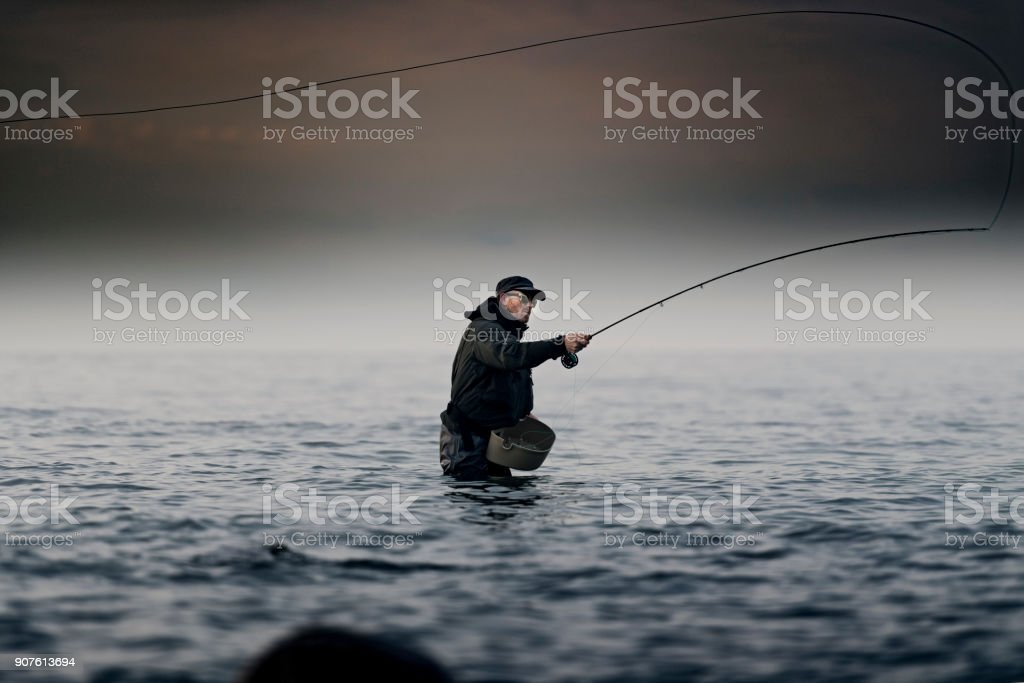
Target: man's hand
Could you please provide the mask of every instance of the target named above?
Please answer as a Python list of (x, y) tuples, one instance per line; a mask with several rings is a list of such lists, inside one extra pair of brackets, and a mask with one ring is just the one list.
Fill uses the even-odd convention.
[(568, 353), (575, 353), (587, 347), (590, 341), (590, 335), (582, 333), (567, 333), (564, 338), (564, 345)]

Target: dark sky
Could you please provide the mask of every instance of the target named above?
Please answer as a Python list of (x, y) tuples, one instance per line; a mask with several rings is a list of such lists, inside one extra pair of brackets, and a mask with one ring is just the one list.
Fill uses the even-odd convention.
[[(403, 88), (420, 90), (412, 101), (421, 119), (263, 120), (260, 100), (171, 112), (7, 126), (0, 144), (0, 272), (8, 300), (3, 311), (22, 346), (89, 335), (90, 279), (122, 276), (184, 290), (203, 289), (228, 276), (250, 290), (267, 345), (358, 345), (350, 328), (358, 319), (409, 345), (430, 332), (432, 279), (462, 277), (494, 283), (503, 273), (525, 272), (550, 288), (568, 276), (576, 288), (594, 290), (595, 318), (609, 319), (718, 271), (806, 246), (890, 231), (988, 225), (997, 207), (1007, 171), (1009, 142), (945, 142), (945, 126), (1004, 125), (993, 117), (949, 122), (943, 116), (944, 77), (998, 79), (990, 63), (964, 44), (923, 27), (875, 18), (814, 15), (743, 19), (582, 40), (399, 74)], [(293, 76), (305, 82), (396, 68), (578, 34), (742, 12), (806, 7), (788, 2), (535, 2), (165, 3), (101, 2), (6, 2), (0, 27), (1, 88), (20, 93), (59, 77), (79, 114), (164, 106), (260, 93), (262, 79)], [(1017, 181), (995, 234), (920, 238), (834, 252), (724, 287), (710, 316), (740, 344), (762, 342), (773, 277), (824, 271), (863, 289), (892, 287), (906, 277), (922, 277), (947, 315), (948, 340), (982, 345), (1019, 328), (1021, 305), (989, 306), (1007, 287), (1020, 291), (1021, 183)], [(945, 27), (984, 47), (1018, 84), (1024, 84), (1024, 7), (1014, 2), (848, 2), (814, 6), (894, 13)], [(668, 90), (730, 89), (734, 78), (758, 92), (753, 101), (762, 119), (603, 119), (603, 77), (655, 80)], [(754, 130), (754, 141), (614, 142), (603, 140), (605, 125)], [(264, 127), (413, 128), (415, 139), (400, 141), (263, 141)], [(75, 139), (47, 144), (6, 140), (10, 129), (72, 128)], [(389, 74), (325, 88), (391, 89)], [(744, 332), (733, 317), (751, 300), (758, 327)], [(703, 343), (716, 346), (722, 338), (705, 329)], [(978, 324), (993, 332), (979, 341)]]

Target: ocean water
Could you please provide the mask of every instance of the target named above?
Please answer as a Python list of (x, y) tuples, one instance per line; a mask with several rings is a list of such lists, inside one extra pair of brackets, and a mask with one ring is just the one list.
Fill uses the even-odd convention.
[[(0, 360), (0, 501), (23, 502), (57, 487), (73, 522), (53, 510), (42, 524), (17, 515), (0, 525), (0, 652), (74, 655), (77, 667), (69, 674), (0, 672), (3, 681), (227, 681), (268, 644), (305, 624), (325, 623), (389, 637), (428, 653), (464, 681), (1011, 681), (1024, 679), (1024, 544), (1021, 540), (1024, 492), (1024, 362), (1019, 355), (911, 351), (802, 353), (587, 353), (573, 373), (552, 362), (536, 370), (537, 414), (560, 435), (547, 464), (508, 483), (455, 483), (439, 475), (437, 415), (447, 401), (449, 356), (394, 357), (237, 353), (225, 349), (218, 353), (9, 355)], [(312, 513), (273, 500), (322, 495)], [(371, 511), (349, 522), (352, 502)], [(996, 490), (1005, 500), (971, 503)], [(695, 520), (690, 500), (707, 508)]]

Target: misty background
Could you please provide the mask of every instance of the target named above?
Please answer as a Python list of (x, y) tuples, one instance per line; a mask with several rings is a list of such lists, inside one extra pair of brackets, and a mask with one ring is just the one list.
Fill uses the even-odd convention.
[[(245, 341), (218, 349), (381, 350), (451, 354), (436, 330), (460, 330), (463, 322), (435, 319), (435, 280), (494, 284), (507, 274), (525, 274), (547, 290), (591, 291), (580, 303), (590, 319), (535, 321), (534, 330), (594, 329), (697, 281), (761, 259), (838, 240), (909, 230), (988, 226), (997, 208), (1007, 173), (1008, 142), (945, 142), (944, 126), (1001, 125), (997, 120), (945, 121), (942, 80), (948, 76), (999, 80), (990, 63), (963, 43), (921, 27), (876, 18), (807, 15), (741, 19), (581, 40), (398, 74), (421, 119), (263, 120), (260, 100), (178, 111), (5, 126), (75, 128), (74, 140), (45, 143), (0, 139), (0, 312), (4, 350), (117, 350), (168, 347), (96, 344), (92, 330), (155, 326), (136, 317), (122, 322), (92, 320), (93, 279), (126, 278), (158, 290), (219, 290), (222, 277), (242, 291), (250, 321), (155, 323), (156, 328), (246, 329)], [(20, 93), (58, 77), (79, 114), (170, 105), (258, 94), (264, 77), (322, 81), (587, 33), (743, 12), (803, 8), (790, 2), (496, 3), (247, 3), (203, 4), (10, 2), (0, 25), (1, 88)], [(830, 327), (828, 321), (780, 322), (774, 319), (774, 279), (805, 277), (840, 290), (901, 291), (904, 277), (924, 291), (932, 321), (864, 322), (870, 328), (930, 330), (920, 349), (1021, 348), (1021, 174), (994, 232), (891, 239), (800, 257), (726, 279), (624, 324), (594, 342), (618, 346), (643, 322), (628, 344), (639, 349), (779, 348), (774, 328)], [(603, 77), (655, 80), (667, 89), (729, 89), (733, 78), (760, 92), (753, 101), (762, 120), (605, 120), (602, 115)], [(1024, 8), (1014, 3), (852, 2), (828, 8), (886, 12), (945, 26), (984, 48), (1022, 85)], [(734, 142), (607, 142), (603, 127), (636, 125), (761, 128), (755, 140)], [(373, 141), (264, 141), (264, 126), (417, 127), (414, 139), (387, 144)], [(324, 87), (390, 90), (388, 74)]]

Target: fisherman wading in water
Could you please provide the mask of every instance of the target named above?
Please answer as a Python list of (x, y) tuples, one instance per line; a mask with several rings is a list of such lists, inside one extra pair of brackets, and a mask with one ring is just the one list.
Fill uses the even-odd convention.
[(489, 476), (506, 477), (511, 474), (509, 469), (489, 462), (485, 456), (491, 431), (515, 425), (533, 409), (532, 368), (568, 353), (575, 353), (588, 346), (589, 336), (582, 333), (571, 333), (548, 340), (526, 342), (520, 341), (535, 303), (546, 298), (543, 291), (535, 288), (531, 280), (522, 276), (510, 276), (499, 281), (494, 295), (465, 315), (471, 322), (464, 332), (453, 363), (451, 397), (446, 410), (441, 413), (440, 462), (444, 473), (464, 479), (485, 479)]

